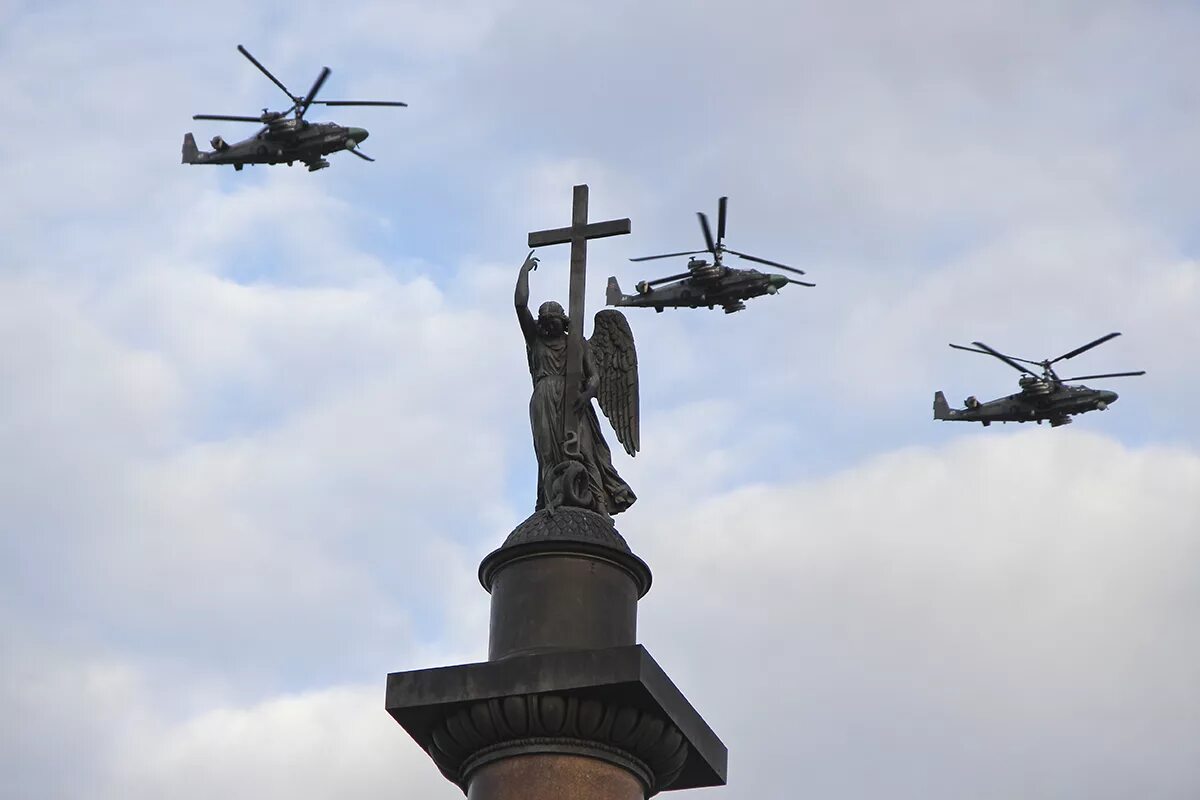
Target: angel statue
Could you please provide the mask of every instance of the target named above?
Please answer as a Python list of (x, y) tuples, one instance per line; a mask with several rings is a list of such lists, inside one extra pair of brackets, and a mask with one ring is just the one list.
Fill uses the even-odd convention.
[(621, 444), (632, 457), (639, 450), (638, 389), (636, 354), (632, 334), (625, 316), (616, 310), (600, 310), (595, 316), (592, 338), (583, 342), (582, 355), (583, 378), (575, 405), (576, 430), (567, 432), (564, 411), (567, 369), (568, 319), (560, 303), (548, 301), (540, 305), (536, 321), (529, 310), (529, 272), (536, 269), (538, 260), (530, 254), (521, 268), (515, 289), (515, 307), (526, 345), (533, 390), (529, 407), (531, 428), (538, 467), (537, 509), (553, 512), (560, 505), (585, 507), (608, 517), (628, 509), (637, 497), (613, 467), (610, 450), (604, 439), (591, 398), (597, 398)]

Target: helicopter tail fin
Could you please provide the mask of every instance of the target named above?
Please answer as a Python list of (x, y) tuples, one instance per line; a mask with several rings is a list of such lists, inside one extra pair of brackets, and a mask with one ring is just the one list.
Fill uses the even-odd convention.
[(188, 164), (194, 164), (199, 162), (199, 151), (192, 133), (185, 134), (182, 149), (182, 159), (181, 163)]
[(606, 296), (606, 303), (611, 306), (620, 305), (625, 296), (622, 292), (615, 277), (610, 276), (607, 283)]
[(933, 408), (935, 420), (947, 420), (951, 418), (951, 409), (942, 391), (937, 391), (934, 397)]

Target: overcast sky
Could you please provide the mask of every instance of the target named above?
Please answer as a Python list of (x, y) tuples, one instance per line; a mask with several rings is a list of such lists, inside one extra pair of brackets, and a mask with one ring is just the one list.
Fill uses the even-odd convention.
[[(599, 308), (609, 273), (627, 287), (683, 264), (629, 264), (628, 257), (702, 246), (695, 214), (729, 195), (729, 246), (805, 268), (817, 288), (790, 286), (738, 313), (629, 311), (641, 363), (643, 453), (613, 460), (641, 498), (617, 525), (656, 576), (640, 608), (640, 638), (730, 748), (729, 785), (694, 797), (964, 800), (1192, 800), (1200, 795), (1200, 205), (1200, 7), (1191, 2), (695, 1), (450, 0), (208, 3), (8, 1), (0, 5), (4, 135), (0, 140), (0, 510), (0, 796), (18, 798), (461, 798), (383, 709), (385, 673), (484, 659), (488, 600), (475, 566), (532, 508), (535, 468), (526, 415), (530, 383), (510, 297), (528, 231), (567, 224), (573, 183), (590, 183), (592, 218), (632, 217), (633, 234), (591, 245), (589, 307)], [(254, 126), (190, 120), (193, 113), (253, 114), (286, 98), (235, 51), (241, 42), (298, 94), (328, 65), (323, 98), (404, 99), (409, 109), (314, 107), (309, 116), (367, 128), (373, 165), (340, 153), (327, 168), (181, 166), (182, 134), (237, 140)], [(1121, 392), (1118, 404), (1061, 428), (933, 422), (932, 392), (988, 399), (1015, 391), (1017, 374), (1000, 362), (946, 347), (979, 339), (1022, 358), (1051, 358), (1112, 330), (1125, 335), (1070, 362), (1070, 374), (1147, 369), (1147, 376), (1089, 383)], [(544, 249), (531, 299), (566, 299), (567, 252)]]

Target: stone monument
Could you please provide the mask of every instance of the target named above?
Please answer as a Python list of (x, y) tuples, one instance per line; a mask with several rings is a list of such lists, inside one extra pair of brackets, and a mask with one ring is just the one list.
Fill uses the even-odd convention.
[(643, 800), (661, 791), (725, 784), (727, 753), (722, 743), (636, 638), (637, 602), (651, 587), (651, 571), (615, 529), (611, 516), (627, 509), (637, 497), (615, 471), (591, 399), (596, 398), (629, 455), (639, 450), (637, 363), (630, 328), (620, 311), (600, 310), (590, 341), (583, 338), (587, 240), (629, 233), (629, 219), (587, 223), (588, 187), (575, 186), (572, 226), (529, 234), (529, 247), (571, 243), (569, 313), (553, 302), (541, 304), (536, 320), (528, 310), (528, 276), (539, 264), (532, 252), (521, 268), (514, 298), (534, 386), (529, 415), (539, 469), (535, 509), (479, 567), (479, 580), (491, 596), (488, 661), (388, 675), (385, 708), (470, 800)]

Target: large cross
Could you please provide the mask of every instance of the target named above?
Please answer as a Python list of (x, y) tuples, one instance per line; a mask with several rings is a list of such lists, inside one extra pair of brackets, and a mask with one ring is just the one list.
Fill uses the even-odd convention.
[(585, 293), (587, 240), (631, 233), (631, 224), (628, 218), (588, 224), (588, 185), (574, 185), (572, 223), (570, 227), (532, 232), (528, 234), (528, 247), (533, 248), (542, 246), (567, 243), (571, 244), (567, 356), (564, 398), (564, 448), (572, 455), (577, 455), (577, 417), (575, 406), (583, 380), (582, 348)]

